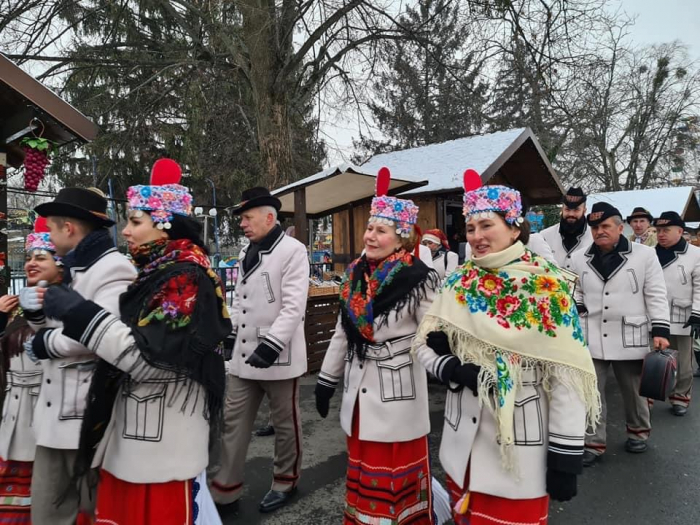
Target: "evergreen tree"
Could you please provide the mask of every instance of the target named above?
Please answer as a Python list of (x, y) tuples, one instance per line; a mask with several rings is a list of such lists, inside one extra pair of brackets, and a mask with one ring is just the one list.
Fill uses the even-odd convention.
[(361, 156), (378, 152), (442, 142), (481, 132), (487, 86), (481, 79), (481, 62), (477, 53), (469, 47), (469, 32), (465, 18), (460, 16), (460, 2), (445, 0), (421, 0), (401, 17), (401, 24), (414, 36), (409, 40), (388, 41), (380, 54), (386, 66), (373, 86), (374, 101), (368, 105), (379, 130), (387, 139), (378, 141), (363, 137), (356, 145), (363, 149)]

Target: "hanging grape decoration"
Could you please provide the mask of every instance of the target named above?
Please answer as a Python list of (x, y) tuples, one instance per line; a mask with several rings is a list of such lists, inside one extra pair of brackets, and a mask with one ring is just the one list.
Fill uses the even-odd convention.
[(35, 137), (25, 137), (20, 143), (25, 154), (24, 161), (24, 186), (27, 191), (35, 192), (38, 188), (45, 176), (46, 170), (50, 163), (49, 156), (51, 149), (52, 142), (44, 138), (33, 136)]

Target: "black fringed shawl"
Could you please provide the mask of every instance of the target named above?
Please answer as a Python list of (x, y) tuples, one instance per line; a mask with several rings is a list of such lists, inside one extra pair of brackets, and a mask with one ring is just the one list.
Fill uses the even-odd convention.
[[(181, 410), (185, 410), (193, 389), (200, 385), (206, 390), (205, 416), (213, 427), (218, 427), (221, 423), (225, 388), (225, 367), (219, 344), (231, 331), (231, 323), (228, 318), (219, 280), (208, 266), (208, 261), (200, 248), (186, 241), (172, 241), (165, 243), (158, 241), (146, 247), (151, 253), (134, 254), (134, 260), (141, 268), (137, 279), (120, 298), (121, 321), (129, 326), (141, 357), (152, 367), (181, 375), (188, 391)], [(91, 384), (81, 434), (75, 475), (84, 476), (89, 471), (95, 451), (106, 430), (119, 389), (125, 382), (128, 374), (104, 360), (99, 360)], [(124, 350), (124, 354), (133, 350), (133, 346)], [(191, 406), (194, 413), (197, 398)], [(151, 261), (143, 267), (144, 259)]]
[(355, 354), (364, 361), (367, 345), (375, 344), (374, 335), (374, 321), (378, 322), (378, 327), (387, 325), (393, 310), (396, 320), (400, 312), (406, 307), (410, 315), (414, 314), (422, 299), (426, 296), (428, 288), (436, 290), (439, 286), (439, 277), (436, 271), (429, 268), (419, 259), (406, 251), (402, 250), (383, 260), (373, 269), (364, 255), (349, 265), (340, 292), (341, 323), (348, 340), (348, 356), (351, 360)]

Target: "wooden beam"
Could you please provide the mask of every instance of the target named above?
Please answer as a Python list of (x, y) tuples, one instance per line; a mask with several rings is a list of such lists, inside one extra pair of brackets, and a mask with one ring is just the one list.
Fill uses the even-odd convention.
[(348, 250), (347, 252), (350, 256), (351, 260), (354, 260), (356, 258), (355, 251), (354, 247), (355, 243), (354, 210), (352, 204), (348, 209)]
[(296, 239), (306, 246), (309, 244), (309, 230), (308, 225), (309, 223), (306, 212), (306, 188), (302, 188), (294, 191), (294, 219), (295, 235)]

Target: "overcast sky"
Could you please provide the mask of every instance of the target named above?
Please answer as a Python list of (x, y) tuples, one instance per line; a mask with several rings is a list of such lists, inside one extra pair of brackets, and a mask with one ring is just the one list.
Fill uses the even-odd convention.
[(641, 44), (652, 44), (679, 40), (686, 43), (690, 46), (691, 56), (696, 59), (700, 58), (700, 0), (619, 0), (622, 7), (629, 15), (637, 15), (637, 20), (631, 35), (633, 40)]
[[(691, 58), (700, 61), (700, 0), (617, 0), (620, 8), (630, 16), (636, 16), (636, 22), (631, 31), (630, 37), (633, 42), (640, 45), (646, 45), (671, 42), (675, 40), (680, 40), (688, 45)], [(356, 122), (342, 122), (336, 119), (332, 122), (325, 122), (322, 126), (321, 138), (327, 141), (328, 147), (327, 166), (334, 166), (348, 160), (354, 151), (351, 139), (359, 137)]]

